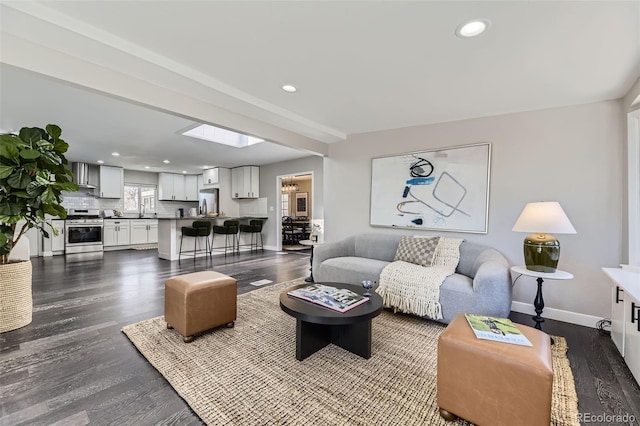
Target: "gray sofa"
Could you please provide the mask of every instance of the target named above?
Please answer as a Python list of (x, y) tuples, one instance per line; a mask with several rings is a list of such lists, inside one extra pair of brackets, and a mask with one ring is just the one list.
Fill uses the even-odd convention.
[[(440, 288), (440, 302), (442, 309), (443, 318), (435, 321), (449, 323), (458, 313), (471, 313), (501, 317), (508, 317), (511, 308), (512, 296), (512, 286), (508, 260), (499, 252), (489, 247), (464, 240), (460, 246), (460, 260), (455, 273), (447, 277)], [(325, 243), (314, 248), (313, 267), (313, 275), (316, 282), (334, 282), (360, 285), (363, 279), (378, 281), (383, 268), (394, 259), (401, 235), (393, 234), (370, 234), (352, 235), (340, 241)]]

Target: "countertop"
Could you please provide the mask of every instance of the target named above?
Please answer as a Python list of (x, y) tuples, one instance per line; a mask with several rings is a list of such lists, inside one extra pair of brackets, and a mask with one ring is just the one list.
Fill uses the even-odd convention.
[(155, 217), (141, 217), (143, 218), (137, 217), (105, 217), (104, 220), (138, 220), (159, 219)]
[(213, 217), (209, 216), (205, 217), (204, 216), (188, 217), (184, 217), (180, 218), (165, 216), (161, 216), (156, 219), (161, 220), (186, 220), (190, 221), (197, 220), (242, 220), (259, 219), (266, 220), (269, 218), (265, 216), (237, 216), (239, 217), (225, 216), (221, 217), (219, 216)]

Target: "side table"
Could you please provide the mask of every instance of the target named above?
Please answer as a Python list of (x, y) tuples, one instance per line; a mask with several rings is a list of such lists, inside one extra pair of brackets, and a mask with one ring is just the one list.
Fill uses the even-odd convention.
[(535, 328), (542, 331), (541, 324), (545, 321), (542, 315), (544, 304), (542, 290), (542, 286), (544, 279), (557, 280), (563, 280), (572, 279), (573, 275), (569, 272), (558, 270), (552, 273), (539, 272), (530, 270), (523, 266), (514, 266), (510, 268), (514, 273), (521, 274), (516, 279), (516, 280), (522, 275), (536, 277), (538, 286), (536, 296), (534, 302), (535, 311), (537, 315), (531, 318), (536, 322)]
[(310, 259), (310, 276), (306, 278), (305, 279), (306, 282), (314, 282), (313, 273), (312, 269), (313, 265), (314, 247), (317, 245), (319, 245), (323, 243), (311, 240), (302, 240), (298, 243), (305, 246), (310, 246), (311, 248)]

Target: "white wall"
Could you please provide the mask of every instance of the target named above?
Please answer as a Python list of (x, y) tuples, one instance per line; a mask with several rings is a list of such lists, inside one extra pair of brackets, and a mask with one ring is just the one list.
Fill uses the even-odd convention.
[[(512, 265), (523, 265), (522, 244), (525, 234), (512, 232), (512, 227), (525, 204), (532, 201), (559, 201), (577, 230), (577, 235), (556, 235), (561, 244), (562, 250), (559, 268), (574, 273), (575, 279), (567, 281), (544, 281), (545, 314), (551, 308), (607, 318), (610, 314), (610, 284), (600, 269), (604, 266), (616, 267), (622, 260), (623, 174), (624, 114), (621, 100), (523, 113), (354, 135), (343, 142), (330, 145), (329, 157), (325, 159), (324, 203), (325, 239), (329, 241), (362, 232), (399, 233), (411, 234), (416, 231), (370, 227), (369, 220), (371, 158), (400, 153), (484, 142), (492, 143), (492, 155), (488, 234), (467, 234), (445, 233), (495, 247), (505, 255)], [(514, 300), (532, 305), (536, 289), (535, 278), (521, 277), (514, 286)]]
[(304, 158), (261, 166), (260, 171), (260, 193), (261, 197), (267, 197), (268, 213), (268, 220), (265, 224), (263, 231), (264, 245), (273, 248), (277, 246), (278, 236), (278, 224), (280, 220), (276, 215), (277, 211), (277, 207), (280, 202), (281, 187), (276, 185), (278, 176), (301, 174), (305, 172), (313, 172), (313, 177), (311, 194), (312, 200), (312, 219), (321, 221), (324, 217), (324, 197), (323, 182), (324, 178), (323, 165), (324, 157), (316, 156), (310, 156)]

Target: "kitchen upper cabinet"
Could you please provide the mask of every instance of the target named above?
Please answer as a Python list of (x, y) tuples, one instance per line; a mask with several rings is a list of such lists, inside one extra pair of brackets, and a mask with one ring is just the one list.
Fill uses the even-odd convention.
[(123, 193), (124, 182), (123, 175), (123, 169), (119, 167), (105, 166), (99, 166), (99, 198), (123, 198)]
[(198, 201), (198, 190), (197, 175), (186, 175), (170, 173), (159, 173), (158, 196), (158, 200), (181, 201)]
[(185, 201), (198, 201), (198, 193), (199, 195), (198, 186), (198, 175), (184, 175), (185, 193)]
[(219, 182), (219, 170), (217, 167), (210, 169), (204, 170), (202, 175), (203, 177), (203, 188), (209, 188), (216, 187)]
[(232, 198), (259, 198), (259, 166), (243, 166), (243, 167), (232, 168)]
[(104, 219), (104, 227), (103, 244), (105, 247), (126, 245), (130, 245), (130, 235), (131, 231), (129, 219), (120, 219), (118, 220)]
[(130, 244), (141, 244), (158, 243), (158, 221), (155, 219), (133, 219), (131, 222)]

